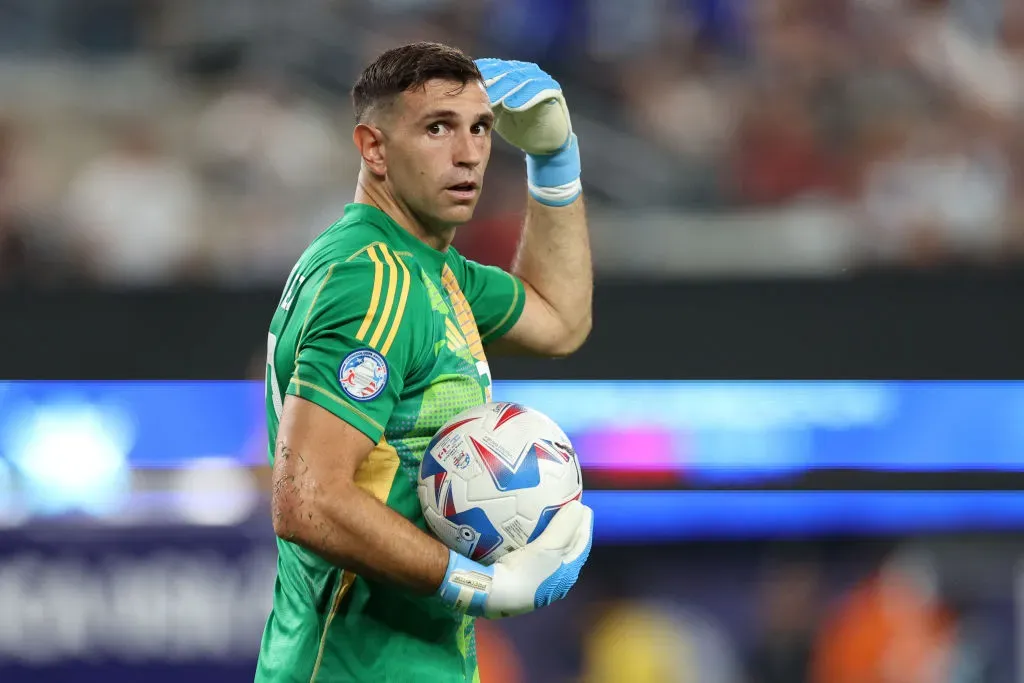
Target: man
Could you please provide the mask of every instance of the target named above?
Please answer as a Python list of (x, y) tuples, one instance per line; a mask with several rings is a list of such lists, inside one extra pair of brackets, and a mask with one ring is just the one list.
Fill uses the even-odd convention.
[[(381, 683), (478, 681), (472, 621), (475, 616), (500, 617), (524, 613), (564, 597), (574, 583), (591, 547), (592, 512), (579, 501), (564, 506), (537, 540), (486, 568), (449, 550), (426, 531), (415, 488), (426, 443), (446, 421), (463, 410), (491, 399), (486, 349), (523, 351), (552, 356), (568, 355), (581, 345), (590, 330), (592, 273), (581, 191), (578, 148), (559, 85), (535, 65), (490, 59), (473, 62), (457, 50), (439, 44), (417, 43), (387, 51), (365, 70), (352, 91), (356, 117), (353, 139), (362, 161), (358, 187), (341, 220), (316, 238), (291, 272), (270, 326), (266, 399), (273, 474), (273, 519), (280, 552), (273, 610), (266, 626), (255, 680)], [(491, 149), (491, 128), (526, 152), (529, 198), (520, 253), (512, 273), (470, 262), (450, 247), (456, 227), (471, 220)]]

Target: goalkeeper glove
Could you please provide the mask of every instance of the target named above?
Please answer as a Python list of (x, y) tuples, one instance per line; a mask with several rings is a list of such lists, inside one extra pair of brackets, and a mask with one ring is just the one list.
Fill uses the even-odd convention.
[(570, 501), (553, 516), (548, 526), (534, 541), (502, 557), (492, 565), (486, 567), (451, 550), (447, 572), (438, 593), (445, 603), (472, 616), (493, 618), (514, 616), (532, 611), (565, 597), (576, 582), (590, 551), (592, 539), (593, 511), (578, 501)]
[(564, 206), (573, 202), (582, 193), (580, 156), (576, 137), (573, 132), (567, 106), (559, 83), (534, 63), (485, 58), (475, 62), (482, 75), (496, 120), (494, 130), (509, 143), (526, 152), (528, 186), (531, 194), (538, 202), (551, 206)]

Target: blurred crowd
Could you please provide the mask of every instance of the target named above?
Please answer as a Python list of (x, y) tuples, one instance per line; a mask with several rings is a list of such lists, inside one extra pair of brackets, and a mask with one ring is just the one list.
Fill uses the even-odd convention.
[[(1012, 582), (1004, 567), (988, 572), (970, 564), (982, 552), (997, 566), (1007, 559), (1008, 545), (950, 540), (907, 539), (879, 552), (884, 544), (850, 540), (853, 551), (832, 551), (827, 544), (806, 546), (814, 550), (761, 555), (748, 544), (729, 549), (684, 549), (652, 550), (629, 549), (621, 584), (608, 584), (608, 568), (598, 561), (587, 579), (587, 595), (573, 601), (576, 628), (552, 617), (480, 624), (477, 638), (482, 678), (493, 683), (623, 683), (1004, 683), (1019, 680), (1014, 669), (1014, 606), (1004, 597)], [(660, 551), (668, 567), (639, 569), (641, 558)], [(670, 568), (678, 575), (674, 583), (664, 579)], [(742, 554), (753, 571), (743, 569)]]
[[(739, 269), (752, 251), (802, 252), (815, 233), (794, 239), (786, 230), (787, 211), (809, 207), (829, 218), (813, 228), (828, 238), (841, 231), (841, 271), (882, 268), (1003, 267), (1024, 262), (1024, 3), (1008, 0), (485, 0), (292, 0), (11, 0), (0, 5), (0, 284), (146, 286), (193, 282), (241, 286), (279, 283), (306, 242), (335, 218), (351, 197), (357, 166), (349, 140), (352, 123), (347, 91), (362, 65), (386, 47), (412, 39), (436, 39), (458, 45), (474, 56), (496, 55), (538, 61), (559, 78), (568, 94), (584, 157), (584, 177), (594, 223), (629, 221), (631, 237), (669, 261), (695, 248), (694, 226), (720, 232)], [(512, 260), (525, 199), (522, 162), (508, 147), (498, 144), (479, 213), (457, 243), (471, 257), (505, 266)], [(617, 268), (608, 243), (598, 229), (594, 238), (599, 273)], [(754, 249), (746, 236), (761, 227), (771, 235)]]

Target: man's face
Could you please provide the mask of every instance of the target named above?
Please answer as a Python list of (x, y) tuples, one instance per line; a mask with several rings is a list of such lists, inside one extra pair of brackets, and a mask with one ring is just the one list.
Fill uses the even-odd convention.
[(386, 131), (385, 148), (388, 184), (394, 194), (428, 230), (435, 231), (447, 229), (470, 221), (479, 198), (490, 153), (493, 116), (486, 91), (481, 83), (472, 81), (462, 85), (453, 81), (431, 80), (422, 88), (402, 93), (395, 104)]

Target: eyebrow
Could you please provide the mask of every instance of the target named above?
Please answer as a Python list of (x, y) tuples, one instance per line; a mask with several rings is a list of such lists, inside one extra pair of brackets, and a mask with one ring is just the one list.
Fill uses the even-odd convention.
[[(421, 117), (422, 121), (440, 119), (455, 119), (460, 118), (460, 114), (450, 109), (433, 110)], [(493, 124), (495, 117), (492, 111), (487, 111), (480, 114), (475, 121), (480, 122), (484, 122), (489, 125)]]

